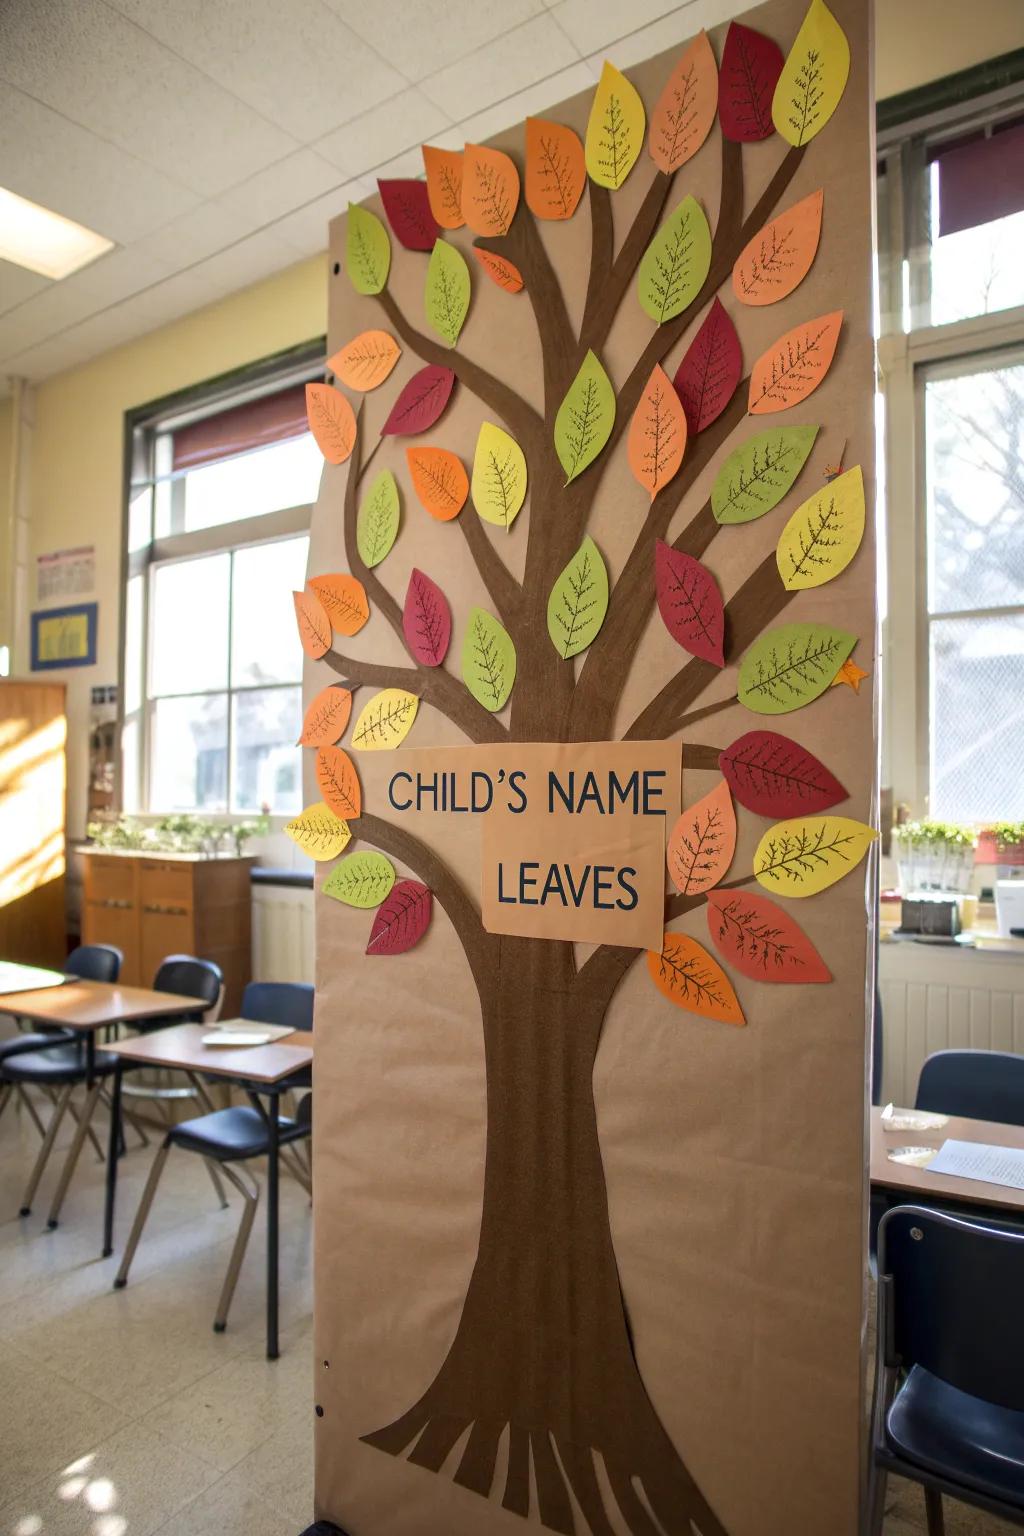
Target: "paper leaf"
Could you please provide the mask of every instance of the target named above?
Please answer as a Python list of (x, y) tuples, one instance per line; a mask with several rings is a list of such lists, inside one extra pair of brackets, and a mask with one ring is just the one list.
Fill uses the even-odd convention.
[(391, 470), (383, 469), (376, 475), (359, 509), (356, 526), (356, 540), (358, 552), (365, 565), (372, 568), (379, 564), (391, 550), (398, 532), (400, 519), (400, 502), (397, 484)]
[(462, 509), (469, 493), (469, 481), (464, 466), (457, 455), (447, 450), (429, 446), (407, 448), (406, 452), (407, 460), (414, 489), (422, 505), (431, 516), (440, 521), (453, 520)]
[(599, 632), (607, 612), (609, 597), (607, 569), (598, 548), (590, 537), (586, 536), (575, 554), (559, 576), (549, 596), (547, 611), (548, 632), (556, 650), (565, 660), (575, 656), (588, 647)]
[(856, 644), (856, 637), (830, 625), (805, 623), (780, 626), (762, 635), (743, 655), (738, 674), (738, 698), (748, 708), (760, 714), (782, 714), (808, 704), (820, 696), (830, 685), (831, 681)]
[(847, 797), (847, 790), (812, 753), (786, 736), (768, 730), (754, 730), (741, 736), (719, 755), (719, 764), (736, 800), (746, 808), (759, 815), (776, 819), (824, 811)]
[(358, 818), (361, 813), (361, 790), (356, 770), (349, 755), (341, 748), (330, 744), (318, 748), (316, 760), (316, 772), (317, 782), (326, 805), (337, 817), (350, 820)]
[(850, 68), (850, 48), (843, 30), (823, 0), (812, 0), (777, 82), (772, 103), (772, 115), (775, 126), (786, 141), (797, 147), (804, 145), (816, 136), (831, 118), (844, 92)]
[(751, 142), (765, 139), (773, 133), (772, 98), (784, 63), (783, 54), (775, 42), (762, 34), (737, 22), (729, 24), (723, 51), (719, 85), (719, 118), (723, 135), (732, 141)]
[(790, 591), (820, 586), (838, 576), (854, 558), (864, 533), (866, 516), (863, 480), (860, 466), (856, 466), (837, 477), (799, 506), (784, 528), (777, 547), (777, 563), (784, 587)]
[(338, 818), (325, 802), (319, 802), (304, 809), (299, 816), (286, 823), (284, 830), (294, 843), (318, 863), (336, 858), (351, 839), (352, 832), (344, 820)]
[(345, 636), (354, 636), (369, 619), (369, 605), (364, 586), (357, 578), (347, 573), (334, 573), (311, 578), (308, 582), (329, 617), (334, 631)]
[(524, 285), (522, 274), (514, 264), (506, 258), (477, 246), (472, 246), (473, 254), (488, 277), (499, 287), (512, 294), (520, 292)]
[(683, 811), (673, 827), (667, 843), (667, 860), (670, 877), (677, 890), (685, 896), (700, 894), (718, 885), (727, 873), (735, 852), (737, 825), (728, 783), (723, 781), (701, 799)]
[(835, 687), (845, 685), (851, 688), (854, 693), (859, 694), (860, 683), (869, 676), (869, 672), (859, 667), (852, 659), (848, 659), (840, 669), (830, 686)]
[(358, 335), (327, 360), (327, 366), (344, 385), (357, 391), (364, 392), (374, 389), (386, 380), (401, 355), (401, 348), (390, 334), (382, 330), (367, 330)]
[(615, 190), (621, 186), (636, 162), (642, 148), (646, 119), (642, 100), (630, 81), (606, 59), (589, 114), (585, 144), (585, 164), (590, 177), (599, 185)]
[(402, 689), (388, 688), (376, 693), (362, 709), (353, 727), (350, 738), (353, 747), (361, 751), (392, 750), (398, 747), (408, 734), (416, 717), (419, 701), (417, 696)]
[(507, 234), (517, 209), (520, 195), (520, 181), (517, 168), (509, 156), (500, 150), (476, 144), (466, 144), (463, 157), (463, 177), (461, 193), (461, 207), (464, 220), (470, 229), (480, 236), (499, 237)]
[(566, 220), (573, 215), (582, 195), (586, 180), (586, 165), (583, 144), (572, 129), (542, 118), (526, 117), (526, 155), (525, 192), (527, 204), (536, 217), (548, 220)]
[(796, 984), (827, 983), (833, 979), (815, 947), (789, 914), (768, 898), (757, 893), (714, 891), (707, 896), (706, 913), (709, 934), (719, 952), (741, 974), (755, 981)]
[(470, 613), (463, 640), (461, 662), (463, 679), (474, 698), (492, 713), (501, 709), (510, 695), (516, 674), (516, 653), (512, 639), (499, 622), (486, 610), (474, 606)]
[(712, 423), (726, 409), (742, 374), (742, 355), (738, 335), (732, 321), (717, 295), (678, 368), (673, 381), (684, 408), (690, 433), (698, 433)]
[(817, 251), (820, 235), (824, 192), (820, 188), (774, 218), (755, 235), (738, 257), (732, 272), (733, 291), (740, 302), (752, 306), (765, 306), (779, 301), (793, 292), (809, 271)]
[(441, 416), (450, 398), (455, 381), (454, 371), (439, 365), (430, 365), (418, 371), (405, 385), (380, 431), (380, 435), (415, 435), (430, 429)]
[(702, 30), (679, 59), (652, 113), (648, 145), (650, 155), (661, 171), (671, 174), (692, 157), (704, 143), (714, 123), (718, 104), (718, 68), (707, 34)]
[(556, 451), (569, 483), (593, 462), (605, 446), (611, 433), (615, 417), (615, 393), (607, 374), (594, 352), (589, 350), (557, 413), (554, 428), (554, 440)]
[(442, 239), (437, 239), (428, 265), (424, 293), (425, 312), (429, 326), (450, 346), (454, 347), (468, 312), (471, 290), (469, 271), (466, 261), (455, 247)]
[(724, 667), (724, 608), (721, 592), (714, 578), (703, 564), (688, 554), (677, 550), (662, 540), (657, 540), (655, 554), (655, 578), (659, 612), (670, 635), (689, 653), (720, 667)]
[(639, 301), (643, 310), (660, 325), (682, 313), (701, 290), (710, 268), (712, 244), (708, 222), (701, 206), (692, 195), (688, 195), (659, 228), (639, 263), (637, 279)]
[(844, 312), (839, 310), (802, 323), (784, 335), (758, 359), (751, 371), (747, 410), (752, 414), (763, 414), (787, 409), (809, 396), (826, 376), (836, 350)]
[(711, 490), (712, 511), (719, 524), (739, 524), (757, 519), (776, 507), (792, 486), (809, 456), (819, 429), (815, 424), (775, 428), (750, 438), (727, 457), (717, 474)]
[(661, 954), (648, 950), (647, 959), (649, 973), (659, 991), (678, 1007), (714, 1020), (742, 1026), (746, 1021), (730, 981), (715, 959), (695, 940), (685, 934), (665, 932)]
[(509, 529), (524, 504), (527, 486), (527, 466), (525, 456), (517, 441), (501, 428), (485, 421), (480, 427), (474, 455), (471, 488), (473, 503), (479, 516), (488, 523)]
[(314, 696), (304, 715), (302, 730), (297, 744), (301, 746), (317, 747), (336, 744), (344, 733), (351, 713), (352, 695), (349, 690), (338, 685), (329, 685)]
[(378, 179), (377, 183), (385, 213), (392, 230), (401, 244), (407, 249), (417, 251), (431, 251), (438, 236), (438, 227), (431, 211), (428, 188), (422, 180), (408, 179)]
[(348, 460), (354, 446), (356, 434), (356, 422), (352, 407), (346, 396), (331, 386), (319, 383), (307, 383), (305, 390), (307, 418), (310, 429), (323, 456), (330, 464), (338, 465)]
[(631, 472), (640, 485), (646, 489), (652, 501), (657, 494), (674, 476), (682, 463), (687, 437), (687, 423), (680, 399), (670, 380), (660, 365), (656, 364), (645, 387), (631, 421), (628, 439), (628, 461)]
[(774, 824), (762, 837), (754, 854), (753, 869), (759, 885), (773, 893), (799, 898), (814, 895), (832, 885), (858, 865), (877, 833), (864, 823), (843, 817), (825, 815), (797, 818)]
[(329, 616), (318, 598), (312, 593), (295, 591), (293, 599), (299, 636), (303, 651), (313, 659), (318, 659), (324, 655), (330, 646), (332, 630)]
[(422, 154), (427, 180), (428, 199), (432, 215), (438, 225), (445, 229), (452, 230), (461, 227), (465, 222), (461, 206), (463, 171), (463, 152), (423, 145)]
[(432, 911), (432, 894), (426, 886), (412, 879), (404, 879), (395, 885), (376, 913), (366, 950), (367, 955), (393, 956), (411, 949), (422, 937), (429, 925)]
[(450, 643), (452, 624), (450, 608), (442, 591), (424, 572), (414, 568), (411, 574), (403, 610), (403, 630), (411, 655), (423, 666), (436, 667), (443, 662)]
[(346, 269), (356, 291), (367, 296), (380, 293), (386, 285), (390, 264), (390, 242), (385, 226), (375, 214), (357, 204), (349, 203), (348, 208), (346, 238)]
[(396, 881), (396, 871), (389, 859), (376, 851), (359, 851), (342, 858), (329, 873), (321, 886), (321, 893), (354, 908), (366, 909), (378, 906), (390, 893)]

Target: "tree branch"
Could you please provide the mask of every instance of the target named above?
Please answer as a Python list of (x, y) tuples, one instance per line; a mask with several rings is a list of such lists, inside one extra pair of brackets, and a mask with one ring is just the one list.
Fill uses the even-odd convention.
[[(613, 261), (605, 262), (606, 249), (599, 250), (599, 279), (595, 286), (593, 252), (590, 284), (579, 344), (577, 364), (588, 349), (599, 351), (608, 335), (628, 286), (644, 253), (653, 237), (675, 176), (657, 170), (623, 243)], [(603, 248), (607, 241), (607, 255), (610, 256), (612, 237), (611, 219), (609, 213), (607, 231), (601, 229), (597, 232)], [(591, 184), (591, 195), (601, 190), (608, 206), (608, 190)]]
[(552, 418), (571, 381), (570, 366), (576, 343), (560, 285), (532, 214), (525, 206), (520, 205), (508, 234), (500, 238), (483, 237), (476, 240), (474, 245), (514, 261), (521, 271), (527, 296), (533, 310), (541, 342), (545, 397), (545, 418)]
[(590, 267), (581, 332), (581, 336), (588, 331), (605, 286), (610, 276), (614, 251), (614, 237), (613, 218), (609, 190), (588, 179), (591, 220), (591, 252)]
[(459, 515), (458, 522), (477, 568), (504, 625), (516, 640), (523, 594), (520, 584), (511, 573), (484, 529), (480, 518), (468, 508)]

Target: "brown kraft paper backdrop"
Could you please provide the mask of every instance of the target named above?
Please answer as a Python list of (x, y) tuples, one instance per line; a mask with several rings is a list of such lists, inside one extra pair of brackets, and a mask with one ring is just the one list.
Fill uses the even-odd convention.
[[(639, 951), (479, 936), (479, 830), (471, 818), (387, 815), (385, 788), (402, 752), (353, 752), (365, 803), (351, 848), (378, 847), (434, 893), (433, 920), (425, 939), (393, 959), (364, 955), (372, 917), (317, 894), (317, 1079), (315, 1109), (317, 1512), (355, 1536), (509, 1536), (529, 1526), (616, 1536), (852, 1536), (857, 1526), (864, 1273), (865, 992), (870, 972), (864, 865), (812, 900), (784, 903), (823, 955), (834, 980), (814, 988), (756, 984), (731, 971), (746, 1029), (676, 1009), (654, 989)], [(861, 465), (874, 504), (869, 11), (864, 0), (834, 0), (853, 61), (843, 101), (802, 155), (778, 138), (742, 146), (743, 219), (775, 178), (779, 192), (756, 225), (820, 187), (825, 190), (821, 244), (800, 288), (780, 304), (748, 309), (735, 301), (729, 278), (737, 237), (713, 274), (739, 332), (745, 369), (784, 331), (839, 307), (846, 313), (829, 375), (808, 399), (782, 414), (744, 419), (746, 380), (720, 422), (690, 440), (666, 537), (673, 541), (702, 512), (717, 468), (732, 449), (755, 431), (821, 423), (814, 449), (792, 491), (767, 517), (739, 527), (709, 526), (696, 552), (730, 601), (757, 591), (759, 610), (721, 675), (703, 663), (688, 666), (680, 717), (735, 691), (736, 659), (760, 630), (798, 620), (832, 622), (860, 637), (854, 659), (875, 673), (873, 520), (851, 568), (825, 587), (787, 595), (759, 571), (794, 508), (823, 483), (826, 464)], [(499, 610), (476, 561), (496, 550), (518, 581), (531, 518), (558, 518), (562, 478), (532, 473), (526, 506), (510, 532), (482, 524), (469, 502), (458, 520), (437, 524), (418, 506), (404, 456), (410, 441), (459, 453), (468, 468), (482, 420), (517, 429), (461, 381), (440, 421), (418, 439), (384, 438), (358, 492), (358, 461), (374, 444), (399, 389), (425, 361), (398, 324), (431, 336), (422, 318), (426, 257), (403, 250), (394, 236), (386, 302), (355, 294), (344, 270), (345, 218), (331, 225), (329, 351), (368, 327), (398, 334), (404, 353), (387, 383), (364, 398), (358, 447), (352, 461), (325, 469), (312, 535), (310, 573), (357, 569), (344, 542), (360, 496), (379, 468), (391, 467), (402, 493), (402, 524), (393, 552), (368, 577), (372, 619), (354, 639), (334, 638), (344, 664), (307, 663), (306, 695), (361, 666), (409, 668), (377, 582), (401, 609), (411, 569), (422, 568), (445, 592), (452, 609), (451, 695), (469, 698), (458, 676), (467, 614)], [(682, 742), (684, 795), (688, 805), (721, 782), (715, 754), (744, 731), (769, 727), (817, 753), (850, 791), (835, 813), (870, 821), (876, 754), (872, 677), (855, 694), (836, 686), (805, 708), (771, 720), (736, 705), (665, 733)], [(642, 582), (645, 607), (622, 690), (602, 637), (574, 662), (579, 708), (570, 735), (599, 741), (624, 735), (687, 660), (652, 606), (653, 561)], [(543, 413), (546, 395), (537, 322), (527, 293), (509, 296), (470, 261), (474, 298), (454, 356), (488, 369)], [(617, 248), (641, 216), (656, 170), (645, 148), (624, 186), (605, 200), (588, 190), (568, 223), (535, 225), (579, 335), (591, 261), (591, 209), (610, 207)], [(613, 590), (648, 513), (648, 495), (630, 477), (622, 438), (573, 484), (601, 474), (587, 529), (608, 565)], [(598, 351), (618, 394), (654, 331), (630, 284)], [(724, 147), (718, 126), (676, 177), (665, 210), (691, 191), (705, 208), (713, 232), (720, 215)], [(467, 745), (462, 719), (456, 725), (423, 694), (408, 750)], [(807, 8), (803, 0), (774, 0), (742, 17), (788, 51)], [(628, 73), (650, 113), (689, 36)], [(756, 842), (771, 823), (738, 807), (739, 841), (728, 879), (748, 874)], [(521, 671), (509, 705), (490, 719), (502, 731), (531, 701), (523, 690), (526, 643), (549, 646), (545, 632), (519, 640)], [(663, 365), (672, 374), (708, 308), (709, 291), (682, 320)], [(584, 135), (592, 92), (543, 110)], [(703, 905), (670, 921), (711, 949)], [(536, 706), (534, 740), (557, 740), (547, 697)], [(521, 125), (493, 142), (524, 163)], [(355, 693), (354, 714), (384, 679), (372, 677)], [(320, 799), (307, 754), (306, 803)], [(467, 228), (445, 235), (469, 255)], [(506, 243), (513, 261), (524, 207)], [(721, 60), (724, 25), (710, 32)]]

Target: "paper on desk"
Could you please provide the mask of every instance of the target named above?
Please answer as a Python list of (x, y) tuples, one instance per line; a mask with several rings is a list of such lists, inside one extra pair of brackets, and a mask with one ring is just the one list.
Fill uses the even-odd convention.
[(268, 1024), (255, 1021), (249, 1021), (242, 1018), (233, 1020), (217, 1021), (216, 1026), (217, 1032), (227, 1034), (234, 1032), (240, 1032), (247, 1035), (257, 1031), (264, 1036), (267, 1041), (277, 1041), (295, 1033), (294, 1027)]
[(950, 1139), (944, 1142), (938, 1153), (929, 1165), (929, 1173), (942, 1173), (1017, 1189), (1024, 1189), (1024, 1149), (1011, 1148)]
[(949, 1123), (949, 1116), (942, 1114), (913, 1110), (896, 1110), (891, 1102), (883, 1109), (880, 1119), (884, 1131), (903, 1131), (914, 1130), (927, 1131), (941, 1129)]

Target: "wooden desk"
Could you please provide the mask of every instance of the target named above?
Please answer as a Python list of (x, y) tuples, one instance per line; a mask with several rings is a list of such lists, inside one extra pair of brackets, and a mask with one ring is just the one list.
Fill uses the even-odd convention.
[(881, 1109), (871, 1108), (871, 1155), (870, 1168), (872, 1189), (893, 1191), (904, 1201), (920, 1200), (924, 1203), (967, 1203), (1021, 1214), (1024, 1210), (1024, 1191), (942, 1174), (931, 1174), (928, 1169), (891, 1162), (886, 1153), (901, 1146), (933, 1146), (938, 1150), (947, 1138), (1024, 1149), (1024, 1127), (951, 1116), (947, 1125), (938, 1131), (885, 1131), (881, 1124)]
[(96, 982), (75, 980), (62, 985), (0, 995), (0, 1012), (43, 1023), (91, 1034), (104, 1027), (121, 1022), (134, 1023), (207, 1010), (211, 1006), (207, 1000), (149, 989)]
[(268, 1132), (266, 1332), (266, 1353), (269, 1360), (278, 1358), (279, 1236), (279, 1175), (278, 1100), (293, 1075), (313, 1065), (313, 1034), (302, 1032), (262, 1046), (232, 1048), (204, 1046), (201, 1038), (215, 1026), (189, 1024), (169, 1027), (132, 1040), (120, 1041), (108, 1048), (119, 1057), (113, 1085), (107, 1169), (103, 1257), (111, 1254), (118, 1159), (121, 1143), (121, 1091), (123, 1071), (133, 1066), (168, 1067), (243, 1081), (261, 1110), (261, 1095), (265, 1095)]

